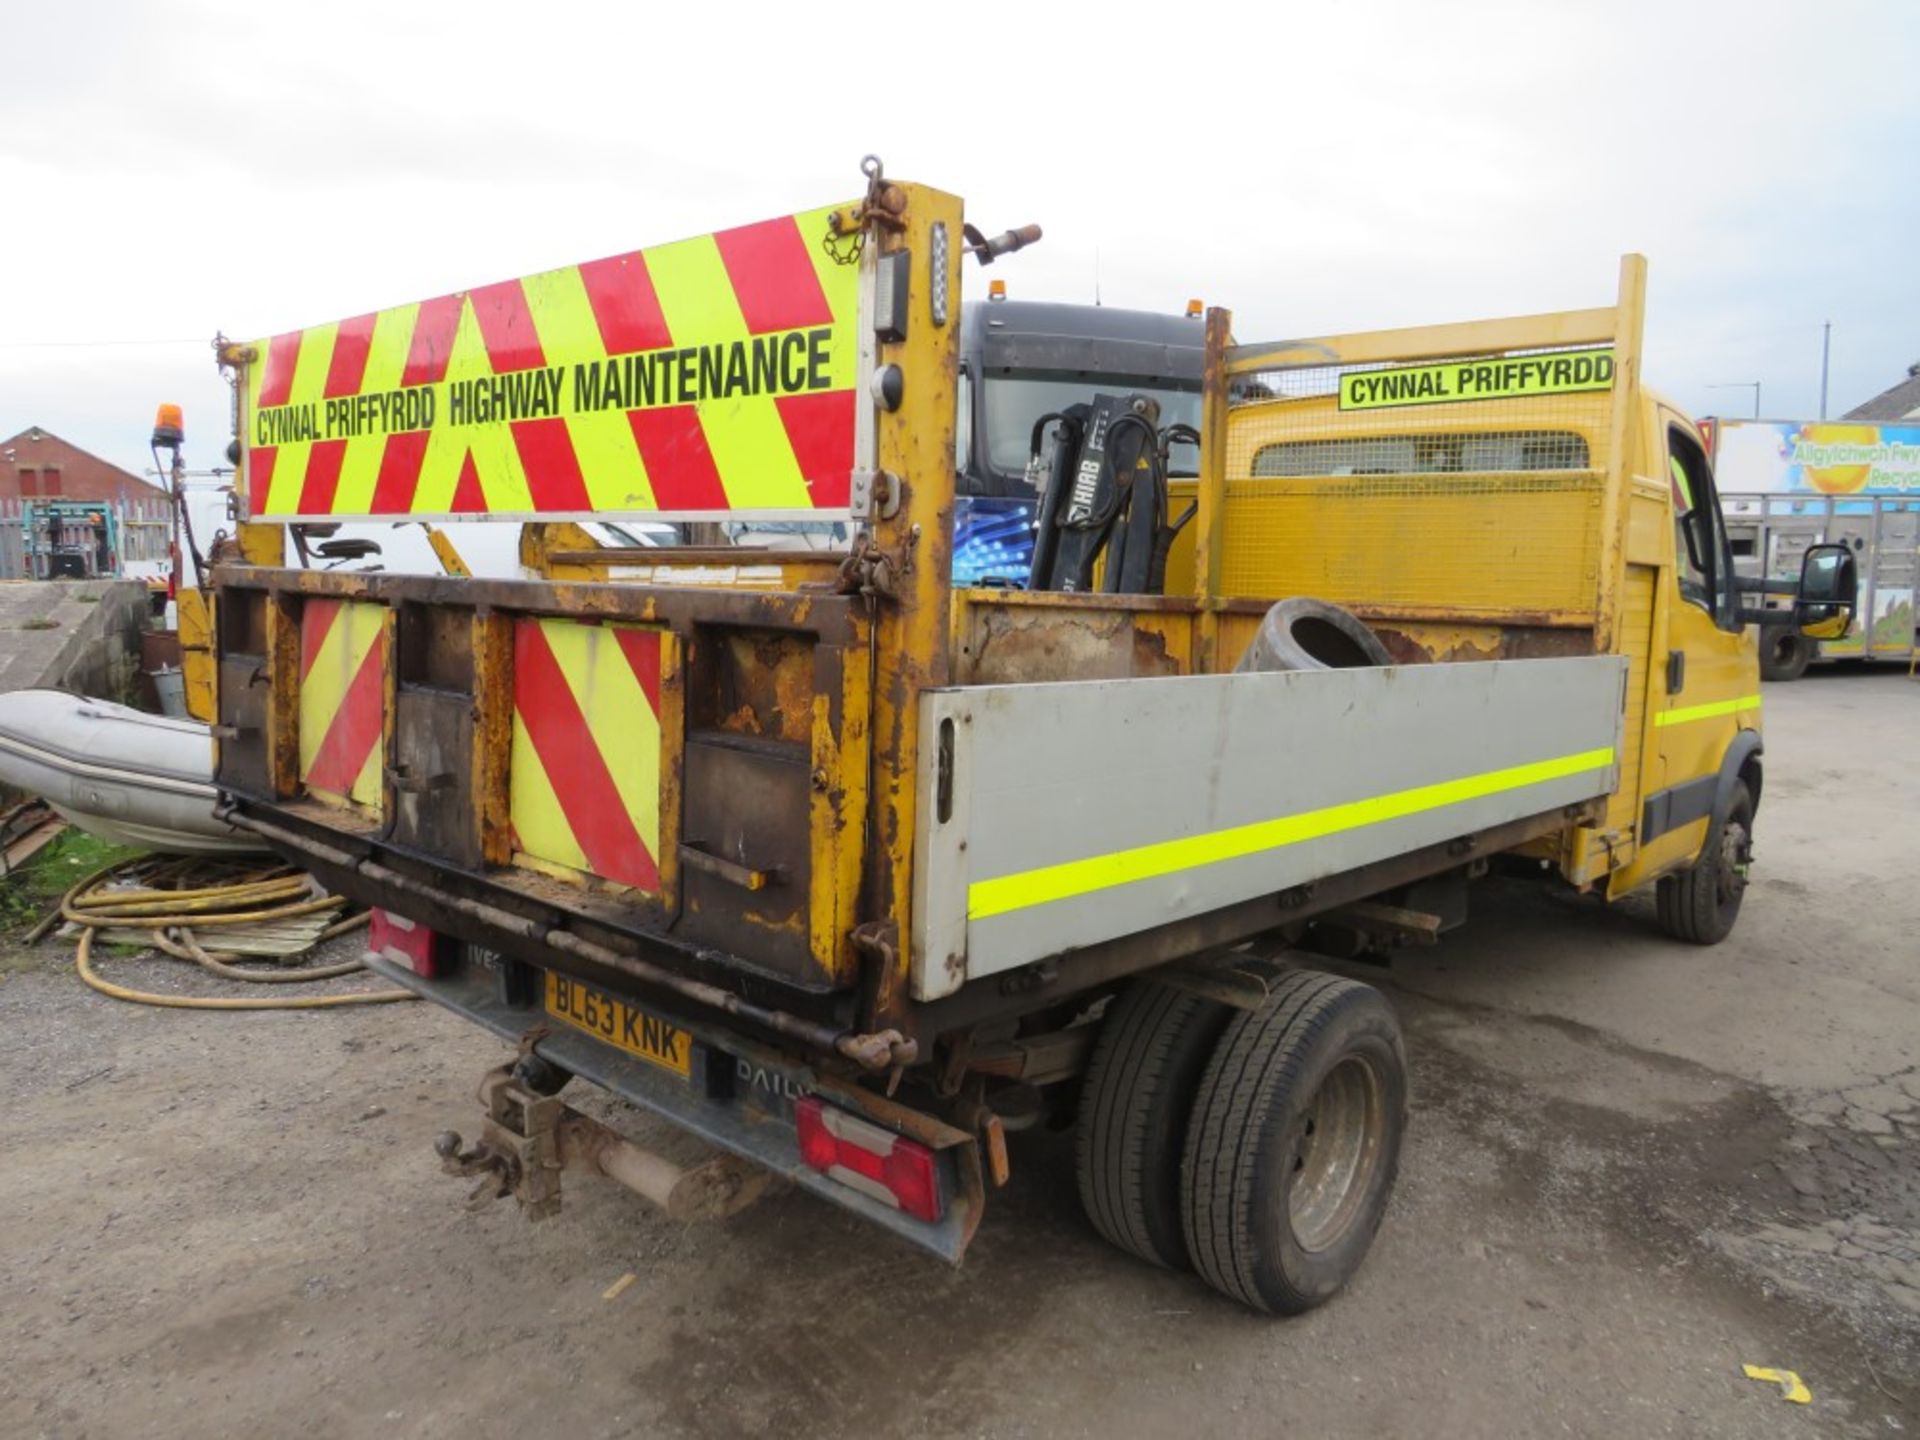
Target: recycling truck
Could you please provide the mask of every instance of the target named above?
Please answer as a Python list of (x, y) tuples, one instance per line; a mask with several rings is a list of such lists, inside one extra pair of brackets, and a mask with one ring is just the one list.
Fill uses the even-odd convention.
[(1842, 543), (1854, 552), (1861, 582), (1857, 622), (1835, 639), (1813, 640), (1786, 623), (1761, 630), (1761, 671), (1765, 680), (1797, 680), (1812, 663), (1845, 659), (1912, 663), (1920, 637), (1915, 607), (1916, 576), (1920, 574), (1920, 425), (1892, 423), (1710, 419), (1700, 422), (1716, 467), (1736, 571), (1758, 592), (1782, 590), (1773, 607), (1788, 606), (1801, 554), (1813, 543)]
[[(858, 199), (219, 349), (234, 378), (245, 514), (238, 559), (214, 568), (221, 811), (338, 891), (374, 907), (372, 968), (509, 1042), (510, 1057), (480, 1080), (478, 1133), (435, 1141), (444, 1167), (548, 1217), (570, 1173), (615, 1180), (684, 1218), (726, 1216), (777, 1178), (956, 1263), (1018, 1158), (1010, 1133), (1071, 1120), (1088, 1222), (1113, 1244), (1269, 1313), (1297, 1312), (1331, 1297), (1361, 1263), (1389, 1201), (1408, 1120), (1405, 1045), (1388, 1001), (1323, 958), (1425, 943), (1465, 918), (1472, 882), (1496, 863), (1611, 899), (1655, 886), (1659, 924), (1679, 942), (1714, 944), (1734, 927), (1756, 842), (1763, 776), (1756, 653), (1697, 429), (1641, 382), (1643, 261), (1629, 256), (1609, 304), (1517, 319), (1251, 343), (1220, 308), (1203, 317), (1198, 425), (1150, 385), (1062, 386), (1030, 427), (1025, 460), (1040, 484), (1026, 585), (953, 583), (958, 387), (993, 379), (961, 369), (962, 262), (1003, 259), (1019, 232), (988, 238), (948, 192), (891, 179), (870, 159)], [(286, 533), (347, 520), (456, 517), (522, 522), (527, 580), (289, 567)], [(846, 523), (842, 549), (769, 552), (747, 569), (714, 548), (604, 549), (582, 525), (613, 519)], [(599, 1087), (705, 1140), (710, 1159), (671, 1159), (569, 1103), (568, 1088)], [(1804, 554), (1796, 622), (1825, 634), (1851, 613), (1852, 552), (1818, 545)], [(1670, 465), (1691, 477), (1690, 504), (1676, 504)]]

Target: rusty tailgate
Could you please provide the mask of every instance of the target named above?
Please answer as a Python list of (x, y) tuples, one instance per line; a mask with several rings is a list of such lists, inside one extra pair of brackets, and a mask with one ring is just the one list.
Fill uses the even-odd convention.
[[(859, 964), (851, 946), (863, 857), (870, 661), (867, 610), (856, 596), (228, 568), (220, 572), (221, 668), (218, 779), (239, 816), (284, 821), (405, 862), (429, 861), (452, 895), (533, 900), (625, 935), (670, 942), (707, 967), (737, 966), (781, 987), (822, 994), (851, 986)], [(337, 612), (354, 614), (359, 640), (336, 713), (310, 704), (304, 744), (300, 690)], [(316, 777), (361, 777), (326, 790)], [(352, 708), (373, 698), (377, 723)]]

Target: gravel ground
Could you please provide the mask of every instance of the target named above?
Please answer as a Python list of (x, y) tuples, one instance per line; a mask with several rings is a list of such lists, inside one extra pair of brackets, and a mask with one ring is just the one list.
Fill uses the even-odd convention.
[[(501, 1204), (470, 1212), (428, 1150), (436, 1131), (474, 1128), (473, 1084), (504, 1050), (454, 1017), (419, 1003), (310, 1013), (211, 1014), (127, 1007), (84, 990), (63, 945), (0, 949), (0, 1071), (11, 1099), (0, 1125), (0, 1436), (46, 1436), (971, 1434), (1890, 1435), (1920, 1428), (1920, 897), (1912, 875), (1920, 832), (1920, 688), (1897, 676), (1837, 672), (1767, 689), (1768, 773), (1754, 888), (1735, 938), (1712, 951), (1662, 941), (1641, 901), (1610, 910), (1562, 893), (1491, 882), (1470, 926), (1382, 976), (1409, 1029), (1416, 1105), (1400, 1188), (1373, 1254), (1350, 1291), (1308, 1317), (1281, 1323), (1250, 1317), (1187, 1277), (1151, 1270), (1102, 1246), (1079, 1215), (1065, 1137), (1017, 1136), (1014, 1183), (996, 1196), (967, 1265), (949, 1271), (800, 1193), (778, 1192), (724, 1226), (680, 1227), (607, 1184), (573, 1183), (563, 1215), (535, 1227)], [(171, 962), (111, 956), (101, 967), (120, 983), (212, 994), (236, 989)], [(1743, 1362), (1797, 1369), (1815, 1397), (1804, 1408), (1741, 1376)], [(623, 1127), (645, 1142), (658, 1127), (629, 1114)]]

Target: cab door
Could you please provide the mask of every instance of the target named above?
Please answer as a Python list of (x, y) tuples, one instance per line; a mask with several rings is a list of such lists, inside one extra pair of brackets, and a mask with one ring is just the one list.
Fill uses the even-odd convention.
[(1659, 433), (1653, 449), (1669, 480), (1673, 513), (1672, 562), (1659, 582), (1666, 587), (1667, 636), (1664, 663), (1656, 666), (1652, 720), (1659, 762), (1657, 788), (1649, 788), (1641, 809), (1638, 853), (1633, 863), (1616, 873), (1609, 891), (1621, 894), (1653, 876), (1691, 863), (1701, 848), (1713, 808), (1723, 758), (1742, 730), (1759, 730), (1760, 701), (1756, 643), (1742, 625), (1731, 550), (1708, 458), (1690, 422), (1662, 405), (1655, 410)]

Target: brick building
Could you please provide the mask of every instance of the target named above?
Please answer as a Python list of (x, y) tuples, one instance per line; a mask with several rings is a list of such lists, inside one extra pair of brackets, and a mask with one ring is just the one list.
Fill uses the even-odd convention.
[[(47, 574), (44, 551), (40, 561), (29, 563), (24, 511), (31, 502), (52, 499), (111, 504), (117, 523), (117, 547), (100, 540), (100, 561), (103, 572), (150, 579), (166, 575), (171, 528), (171, 504), (164, 490), (35, 426), (0, 442), (0, 580)], [(42, 528), (38, 544), (44, 547), (51, 532)]]
[(0, 500), (47, 498), (116, 501), (122, 503), (163, 499), (164, 490), (35, 426), (0, 442)]

